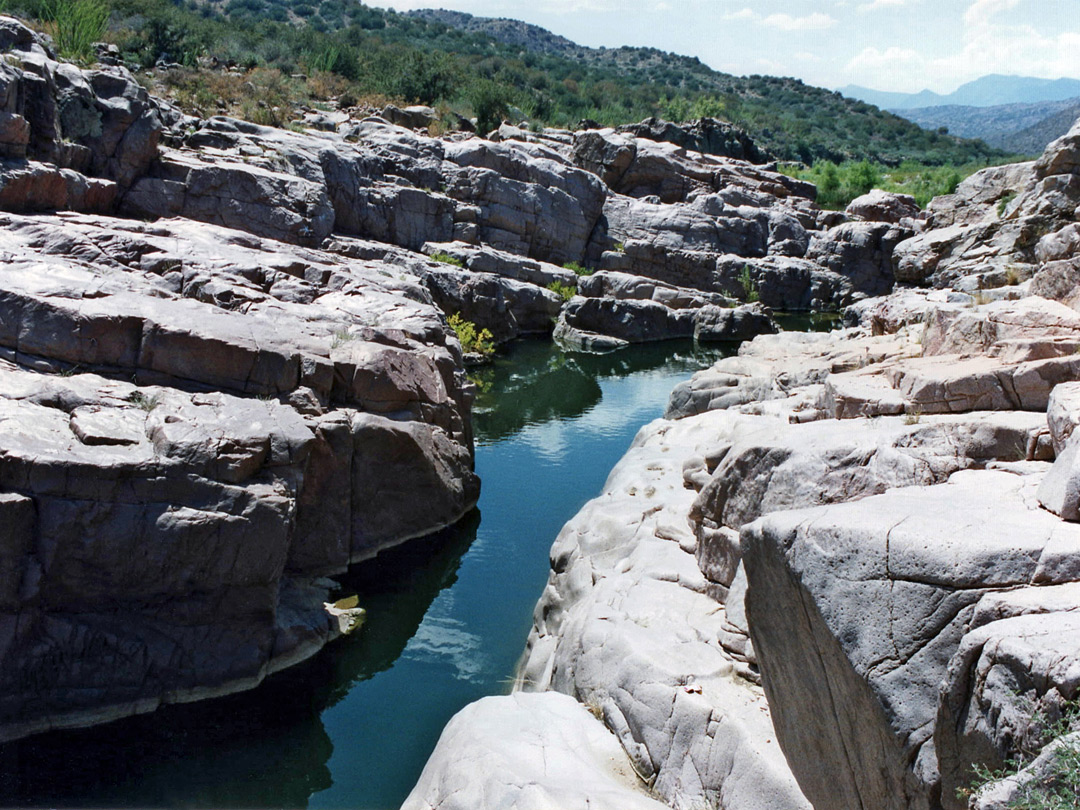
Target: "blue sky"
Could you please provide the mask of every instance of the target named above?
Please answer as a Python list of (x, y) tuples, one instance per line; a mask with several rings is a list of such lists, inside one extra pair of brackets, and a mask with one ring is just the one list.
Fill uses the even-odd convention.
[(582, 44), (596, 47), (626, 45), (650, 46), (698, 57), (717, 70), (742, 75), (755, 73), (794, 76), (816, 85), (833, 88), (852, 83), (883, 90), (913, 92), (927, 88), (947, 94), (966, 81), (991, 73), (1080, 78), (1080, 0), (367, 0), (369, 4), (401, 10), (438, 6), (485, 16), (509, 17), (537, 24)]

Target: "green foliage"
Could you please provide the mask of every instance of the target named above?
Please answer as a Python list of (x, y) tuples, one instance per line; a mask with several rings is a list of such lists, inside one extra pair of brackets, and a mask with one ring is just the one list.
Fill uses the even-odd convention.
[(759, 299), (758, 285), (752, 276), (750, 265), (744, 265), (739, 278), (740, 285), (742, 286), (745, 300), (750, 303), (757, 302)]
[(495, 347), (492, 333), (486, 328), (477, 330), (476, 324), (463, 318), (459, 313), (454, 313), (448, 319), (448, 323), (454, 331), (463, 348), (466, 353), (488, 356), (494, 353)]
[(560, 295), (564, 301), (568, 301), (576, 295), (577, 289), (575, 285), (571, 284), (566, 284), (557, 280), (547, 285), (547, 289)]
[(108, 5), (102, 0), (48, 0), (40, 6), (40, 15), (53, 39), (59, 54), (66, 58), (85, 63), (91, 63), (95, 57), (93, 44), (100, 41), (105, 34), (110, 12)]
[(509, 108), (512, 102), (512, 96), (507, 87), (489, 79), (477, 79), (470, 86), (467, 92), (467, 97), (477, 120), (477, 130), (483, 134), (497, 128), (505, 117), (509, 114)]
[[(759, 145), (783, 160), (860, 162), (894, 167), (907, 158), (928, 165), (983, 163), (1002, 155), (985, 144), (921, 129), (902, 118), (794, 79), (759, 76), (738, 77), (717, 72), (693, 58), (642, 48), (581, 49), (564, 52), (531, 52), (480, 33), (467, 33), (438, 22), (369, 6), (357, 0), (107, 0), (113, 11), (112, 35), (126, 59), (147, 69), (160, 60), (195, 67), (203, 57), (245, 69), (277, 70), (287, 77), (302, 71), (315, 76), (330, 74), (348, 83), (331, 95), (403, 103), (445, 104), (456, 113), (477, 116), (482, 131), (492, 129), (515, 107), (534, 122), (570, 128), (583, 118), (614, 126), (656, 115), (678, 121), (712, 115), (744, 128)], [(75, 15), (98, 21), (106, 0), (7, 0), (13, 7), (43, 19), (45, 2), (83, 10)], [(86, 44), (70, 46), (88, 55)], [(81, 34), (84, 43), (101, 36)], [(292, 101), (308, 104), (303, 94)]]
[(1080, 743), (1074, 739), (1065, 739), (1080, 723), (1080, 705), (1074, 700), (1066, 702), (1059, 718), (1051, 722), (1041, 711), (1032, 716), (1032, 724), (1042, 730), (1004, 768), (993, 770), (979, 764), (971, 765), (974, 778), (973, 787), (958, 790), (959, 798), (971, 797), (989, 784), (1015, 775), (1034, 760), (1046, 745), (1058, 741), (1043, 777), (1026, 781), (1006, 807), (1012, 810), (1080, 810)]
[(985, 162), (974, 162), (958, 165), (934, 166), (905, 161), (893, 167), (866, 161), (835, 163), (828, 161), (819, 161), (809, 167), (792, 164), (780, 164), (780, 170), (787, 175), (814, 183), (818, 188), (817, 202), (823, 208), (841, 210), (855, 198), (874, 188), (913, 196), (920, 207), (925, 207), (933, 197), (954, 192), (962, 179), (985, 167)]
[(568, 262), (563, 265), (564, 269), (570, 270), (580, 277), (589, 276), (595, 272), (594, 268), (583, 267), (579, 262)]
[(431, 255), (430, 258), (434, 261), (464, 268), (466, 263), (460, 259), (443, 252), (438, 252)]
[(997, 213), (999, 217), (1003, 216), (1008, 206), (1016, 197), (1017, 193), (1013, 191), (1010, 191), (999, 200), (997, 206)]

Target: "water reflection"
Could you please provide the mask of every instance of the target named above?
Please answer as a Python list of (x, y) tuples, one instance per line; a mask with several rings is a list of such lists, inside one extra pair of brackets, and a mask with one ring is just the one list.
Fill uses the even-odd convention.
[(356, 685), (393, 666), (440, 590), (453, 585), (461, 558), (477, 535), (481, 514), (476, 510), (454, 528), (391, 550), (339, 577), (345, 592), (359, 593), (369, 616), (361, 633), (332, 645), (310, 661), (272, 676), (256, 690), (202, 703), (166, 707), (154, 713), (90, 729), (51, 733), (0, 746), (0, 806), (163, 807), (306, 807), (310, 796), (333, 784), (328, 763), (335, 748), (320, 716), (339, 701)]
[(480, 444), (497, 442), (517, 433), (525, 426), (575, 418), (595, 407), (602, 399), (601, 380), (622, 377), (663, 368), (670, 373), (698, 370), (733, 352), (737, 348), (730, 344), (700, 345), (688, 340), (670, 341), (632, 346), (611, 353), (597, 354), (565, 351), (546, 340), (535, 339), (518, 341), (506, 347), (492, 363), (476, 369), (470, 374), (479, 389), (474, 407), (476, 439)]

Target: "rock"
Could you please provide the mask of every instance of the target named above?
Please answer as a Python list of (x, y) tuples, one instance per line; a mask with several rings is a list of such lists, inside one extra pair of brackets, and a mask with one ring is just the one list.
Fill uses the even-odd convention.
[(426, 131), (430, 125), (438, 121), (438, 114), (434, 109), (428, 106), (420, 105), (409, 106), (402, 109), (391, 104), (384, 107), (379, 116), (392, 124), (411, 129), (422, 129)]
[(1059, 453), (1065, 448), (1077, 425), (1080, 421), (1080, 383), (1074, 382), (1064, 382), (1054, 387), (1050, 392), (1047, 409), (1047, 421), (1052, 440), (1055, 453)]
[(1057, 455), (1055, 462), (1043, 479), (1038, 491), (1038, 500), (1042, 506), (1065, 520), (1080, 521), (1080, 472), (1077, 468), (1078, 464), (1077, 458), (1080, 448), (1076, 443), (1070, 441)]
[(756, 164), (768, 163), (770, 156), (758, 147), (744, 131), (728, 123), (712, 118), (701, 118), (682, 126), (653, 117), (636, 124), (620, 126), (618, 131), (649, 140), (673, 143), (681, 147), (706, 154), (739, 159)]
[(630, 343), (634, 343), (693, 336), (694, 320), (692, 310), (674, 310), (657, 302), (631, 299), (591, 298), (576, 296), (561, 310), (560, 322), (577, 331), (596, 333)]
[(424, 288), (381, 263), (356, 260), (181, 219), (150, 224), (67, 213), (50, 217), (3, 214), (0, 286), (0, 432), (5, 451), (0, 461), (0, 509), (9, 512), (8, 567), (0, 567), (0, 624), (10, 641), (1, 654), (0, 739), (10, 739), (50, 728), (86, 725), (153, 709), (162, 703), (200, 699), (253, 687), (269, 673), (308, 657), (360, 619), (324, 605), (334, 584), (321, 578), (387, 547), (454, 522), (475, 504), (479, 483), (472, 469), (469, 397), (459, 348)]
[(555, 693), (532, 694), (519, 693), (502, 697), (486, 697), (463, 708), (447, 725), (418, 782), (403, 805), (403, 810), (439, 808), (469, 810), (482, 807), (604, 808), (610, 810), (659, 810), (667, 806), (649, 797), (616, 739), (584, 708), (569, 697)]
[(631, 449), (610, 474), (602, 494), (588, 503), (561, 531), (552, 548), (549, 582), (534, 613), (534, 625), (519, 674), (520, 686), (529, 691), (557, 690), (599, 709), (607, 726), (615, 732), (638, 774), (649, 781), (658, 797), (671, 804), (739, 807), (808, 808), (779, 752), (765, 706), (749, 670), (715, 643), (726, 626), (723, 607), (707, 594), (707, 584), (694, 559), (695, 542), (686, 518), (695, 494), (684, 486), (684, 466), (705, 453), (716, 437), (731, 431), (731, 416), (714, 412), (675, 423), (657, 421), (641, 430)]
[[(941, 769), (943, 795), (953, 796), (976, 781), (970, 765), (977, 762), (995, 771), (1005, 767), (1016, 751), (1037, 752), (1045, 743), (1045, 728), (1065, 718), (1067, 702), (1075, 699), (1080, 668), (1080, 626), (1075, 615), (1080, 585), (1071, 583), (1064, 585), (1031, 587), (985, 595), (977, 605), (968, 630), (949, 664), (935, 730), (935, 745)], [(999, 794), (1007, 787), (1000, 784), (994, 792)], [(1051, 755), (1056, 746), (1051, 745), (1045, 750)], [(1026, 780), (1011, 780), (1014, 787)], [(954, 800), (952, 806), (965, 806)]]
[(1080, 743), (1080, 733), (1072, 733), (1052, 742), (1045, 747), (1036, 759), (1014, 776), (1010, 776), (991, 783), (973, 797), (971, 807), (975, 810), (1006, 810), (1029, 797), (1029, 786), (1035, 785), (1046, 786), (1060, 773), (1062, 757), (1070, 757)]
[(845, 208), (845, 213), (849, 216), (866, 221), (899, 224), (905, 219), (917, 220), (921, 212), (913, 196), (888, 192), (878, 189), (874, 189), (867, 193), (856, 198)]
[[(944, 791), (938, 794), (939, 773), (932, 742), (941, 680), (980, 598), (989, 591), (1037, 582), (1050, 585), (1076, 579), (1074, 557), (1080, 532), (1030, 504), (1037, 477), (997, 472), (966, 471), (954, 474), (947, 484), (896, 490), (854, 503), (774, 513), (744, 528), (741, 539), (749, 585), (747, 603), (750, 630), (779, 737), (801, 787), (816, 807), (850, 807), (860, 802), (879, 807), (928, 807), (936, 794), (951, 807), (957, 801)], [(978, 542), (972, 542), (971, 527), (977, 527)]]
[(611, 298), (619, 300), (647, 300), (660, 303), (672, 309), (696, 309), (708, 305), (724, 307), (735, 306), (736, 300), (717, 294), (679, 287), (653, 279), (612, 271), (601, 271), (576, 280), (580, 295), (593, 298)]
[(953, 194), (936, 197), (926, 206), (930, 227), (938, 228), (961, 224), (970, 224), (997, 214), (997, 208), (1001, 205), (1003, 214), (1010, 201), (1027, 186), (1033, 177), (1034, 162), (1012, 164), (981, 169), (962, 181)]
[(893, 285), (892, 255), (896, 246), (912, 235), (912, 230), (872, 221), (846, 223), (814, 236), (805, 252), (806, 258), (824, 267), (849, 281), (853, 291), (863, 296), (876, 296), (889, 292)]
[(750, 304), (731, 309), (710, 305), (703, 307), (696, 312), (694, 319), (694, 339), (700, 341), (739, 341), (748, 340), (760, 334), (770, 334), (779, 331), (775, 321), (759, 304)]
[(422, 252), (429, 256), (442, 254), (461, 263), (464, 268), (476, 273), (490, 273), (544, 287), (556, 282), (569, 286), (575, 286), (578, 282), (578, 276), (571, 270), (551, 264), (537, 261), (518, 255), (495, 249), (485, 245), (474, 245), (461, 242), (427, 243), (422, 247)]

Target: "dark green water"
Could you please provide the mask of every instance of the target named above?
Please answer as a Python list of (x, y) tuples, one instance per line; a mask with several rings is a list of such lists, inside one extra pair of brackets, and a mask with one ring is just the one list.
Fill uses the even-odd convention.
[(45, 735), (0, 747), (0, 806), (397, 808), (414, 784), (446, 721), (467, 702), (507, 690), (531, 623), (531, 612), (547, 579), (549, 547), (562, 525), (598, 490), (640, 426), (661, 414), (672, 386), (721, 356), (721, 350), (672, 341), (599, 356), (563, 353), (545, 341), (518, 342), (492, 365), (475, 371), (481, 389), (475, 406), (476, 464), (484, 484), (479, 508), (455, 528), (382, 554), (341, 578), (345, 591), (359, 593), (369, 619), (360, 633), (331, 646), (307, 663), (273, 677), (254, 691), (205, 703), (174, 707), (93, 729)]

